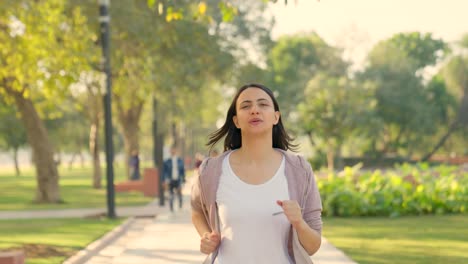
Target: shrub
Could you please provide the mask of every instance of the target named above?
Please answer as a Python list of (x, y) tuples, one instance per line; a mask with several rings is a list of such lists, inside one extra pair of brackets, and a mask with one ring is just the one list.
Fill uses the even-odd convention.
[(464, 171), (459, 167), (443, 165), (431, 167), (426, 163), (412, 165), (406, 164), (400, 165), (391, 170), (383, 172), (379, 170), (371, 171), (365, 171), (355, 168), (346, 167), (342, 173), (329, 175), (328, 178), (318, 179), (318, 185), (322, 200), (323, 208), (323, 214), (327, 216), (386, 216), (395, 217), (403, 215), (466, 213), (468, 208), (468, 172)]

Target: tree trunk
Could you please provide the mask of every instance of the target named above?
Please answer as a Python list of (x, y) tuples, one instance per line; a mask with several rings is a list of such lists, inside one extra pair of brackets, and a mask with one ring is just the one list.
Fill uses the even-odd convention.
[(311, 131), (309, 131), (305, 133), (309, 136), (308, 137), (310, 142), (313, 147), (317, 148), (317, 144), (315, 142), (313, 138), (313, 135)]
[(138, 126), (138, 121), (133, 119), (124, 119), (121, 123), (124, 142), (125, 154), (125, 166), (127, 173), (128, 179), (132, 178), (131, 177), (130, 172), (129, 162), (131, 155), (132, 151), (138, 151), (139, 149), (138, 136), (139, 131)]
[[(186, 143), (187, 128), (184, 123), (183, 123), (180, 130), (182, 130), (180, 134), (179, 132), (178, 139), (180, 152), (180, 156), (185, 164), (187, 155), (187, 141)], [(186, 170), (188, 168), (187, 166)]]
[(45, 203), (57, 203), (61, 202), (59, 186), (59, 177), (56, 165), (54, 161), (52, 144), (49, 139), (47, 131), (34, 106), (32, 101), (23, 97), (22, 95), (16, 94), (14, 96), (16, 105), (21, 115), (21, 119), (25, 126), (28, 141), (32, 149), (36, 171), (37, 186), (36, 195), (36, 202)]
[[(468, 87), (464, 89), (464, 93), (461, 101), (459, 110), (457, 114), (458, 119), (462, 126), (467, 126), (468, 124)], [(466, 85), (468, 86), (468, 82)]]
[(103, 116), (103, 112), (102, 95), (100, 91), (102, 90), (101, 84), (99, 82), (97, 77), (95, 80), (87, 84), (88, 98), (88, 104), (87, 115), (91, 123), (90, 127), (89, 136), (89, 150), (91, 155), (92, 161), (93, 171), (92, 184), (93, 188), (98, 189), (102, 188), (102, 171), (100, 159), (99, 138), (100, 127)]
[(13, 151), (13, 156), (14, 164), (15, 168), (16, 176), (20, 176), (21, 174), (19, 166), (18, 157), (18, 148), (14, 148)]
[(340, 142), (337, 147), (335, 152), (336, 154), (336, 164), (334, 164), (336, 168), (340, 170), (344, 169), (343, 163), (342, 152), (342, 145)]
[(139, 151), (139, 121), (141, 116), (141, 112), (144, 104), (143, 102), (139, 102), (135, 105), (125, 110), (123, 106), (122, 100), (119, 96), (115, 96), (115, 100), (117, 105), (118, 117), (123, 136), (125, 152), (125, 166), (127, 174), (128, 179), (132, 178), (131, 177), (130, 172), (129, 162), (132, 151)]
[(89, 143), (90, 152), (92, 156), (93, 172), (93, 188), (98, 189), (100, 189), (102, 186), (101, 182), (102, 176), (100, 160), (99, 151), (99, 119), (96, 115), (95, 118), (93, 118), (90, 130)]
[(449, 129), (442, 137), (432, 150), (420, 160), (424, 162), (427, 161), (432, 157), (432, 155), (436, 153), (438, 149), (444, 145), (446, 141), (449, 137), (458, 127), (458, 122), (456, 121), (450, 125)]
[(177, 125), (175, 121), (173, 121), (171, 127), (171, 131), (172, 135), (173, 143), (172, 145), (174, 146), (178, 146), (179, 144), (178, 140)]
[(437, 150), (444, 145), (449, 136), (460, 127), (467, 126), (468, 124), (468, 95), (467, 91), (468, 89), (465, 89), (464, 92), (460, 106), (460, 107), (457, 113), (457, 117), (454, 122), (450, 125), (449, 129), (446, 134), (442, 136), (442, 137), (433, 149), (433, 150), (424, 156), (421, 160), (421, 161), (425, 161), (429, 160), (434, 153), (436, 153)]
[(155, 157), (157, 165), (156, 167), (157, 167), (159, 175), (162, 175), (162, 170), (164, 161), (163, 157), (164, 149), (164, 134), (162, 133), (158, 133), (157, 137), (156, 150), (156, 157)]

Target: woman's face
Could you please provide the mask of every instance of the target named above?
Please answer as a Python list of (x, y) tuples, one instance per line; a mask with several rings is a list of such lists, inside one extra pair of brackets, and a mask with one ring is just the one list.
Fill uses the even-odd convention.
[(270, 96), (266, 92), (259, 88), (254, 87), (250, 87), (241, 92), (236, 102), (236, 110), (237, 114), (233, 117), (234, 124), (244, 133), (254, 133), (254, 134), (267, 132), (271, 132), (273, 125), (278, 123), (280, 115), (279, 111), (275, 111), (273, 102)]

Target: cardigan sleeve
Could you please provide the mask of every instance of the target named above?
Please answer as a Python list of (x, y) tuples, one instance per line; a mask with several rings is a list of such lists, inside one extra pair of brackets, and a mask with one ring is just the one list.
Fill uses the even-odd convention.
[(197, 211), (198, 212), (203, 213), (201, 198), (200, 185), (199, 175), (198, 175), (193, 183), (191, 191), (191, 206), (193, 211)]
[(192, 210), (196, 211), (200, 213), (203, 213), (203, 207), (201, 193), (201, 179), (200, 179), (202, 172), (206, 165), (207, 161), (207, 159), (205, 159), (199, 167), (198, 169), (198, 173), (193, 183), (191, 191), (191, 204)]
[(321, 218), (322, 206), (320, 194), (318, 189), (315, 177), (310, 164), (305, 160), (305, 166), (307, 171), (307, 175), (310, 180), (307, 193), (306, 194), (304, 205), (303, 214), (304, 219), (310, 227), (316, 231), (321, 235), (322, 227), (322, 220)]

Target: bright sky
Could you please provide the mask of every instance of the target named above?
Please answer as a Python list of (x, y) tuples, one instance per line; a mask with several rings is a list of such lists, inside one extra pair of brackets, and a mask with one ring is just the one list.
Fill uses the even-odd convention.
[(315, 31), (330, 44), (345, 47), (348, 52), (348, 56), (356, 61), (360, 61), (373, 44), (383, 39), (390, 37), (395, 33), (413, 31), (432, 32), (434, 36), (449, 42), (459, 40), (463, 33), (468, 33), (468, 0), (319, 0), (289, 0), (286, 7), (283, 0), (279, 0), (276, 4), (272, 5), (272, 11), (276, 18), (277, 23), (273, 31), (273, 37), (276, 38), (280, 35), (301, 32)]

